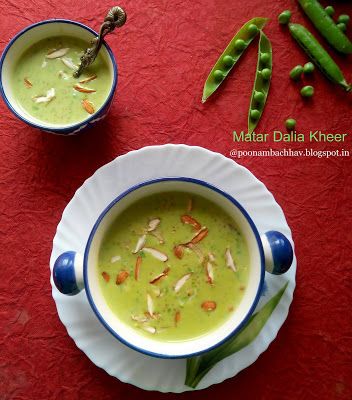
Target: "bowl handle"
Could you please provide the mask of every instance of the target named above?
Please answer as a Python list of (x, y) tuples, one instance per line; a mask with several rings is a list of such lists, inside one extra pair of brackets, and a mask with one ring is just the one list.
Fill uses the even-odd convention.
[(74, 295), (80, 292), (84, 288), (83, 271), (83, 259), (81, 255), (73, 251), (68, 251), (61, 254), (56, 260), (54, 264), (53, 271), (53, 278), (56, 288), (62, 293), (68, 295)]
[(275, 231), (269, 231), (262, 235), (261, 234), (261, 239), (264, 251), (265, 259), (265, 267), (266, 271), (272, 274), (279, 275), (287, 272), (291, 265), (293, 260), (293, 249), (291, 244), (289, 240), (282, 233)]

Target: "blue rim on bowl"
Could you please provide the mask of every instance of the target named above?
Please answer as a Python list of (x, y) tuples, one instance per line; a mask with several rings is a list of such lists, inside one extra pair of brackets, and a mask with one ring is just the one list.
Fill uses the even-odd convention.
[(92, 115), (86, 119), (74, 124), (61, 127), (47, 125), (47, 126), (32, 122), (16, 111), (7, 97), (3, 88), (3, 63), (10, 48), (19, 38), (30, 30), (38, 26), (53, 23), (63, 23), (76, 25), (88, 31), (98, 37), (98, 33), (89, 27), (81, 23), (66, 19), (48, 19), (28, 26), (22, 30), (13, 37), (5, 48), (0, 59), (0, 93), (3, 98), (6, 105), (13, 114), (22, 121), (35, 128), (38, 128), (42, 130), (60, 134), (70, 133), (80, 129), (84, 125), (93, 121), (102, 110), (104, 110), (111, 101), (114, 95), (118, 80), (118, 66), (112, 51), (108, 44), (104, 40), (103, 45), (107, 50), (113, 69), (113, 80), (110, 92), (107, 98), (101, 107)]
[[(193, 357), (209, 351), (221, 345), (238, 332), (246, 323), (253, 313), (257, 305), (263, 288), (265, 272), (265, 268), (264, 251), (259, 233), (253, 221), (247, 212), (240, 203), (228, 194), (215, 186), (204, 181), (192, 178), (184, 177), (167, 177), (149, 180), (135, 185), (125, 191), (112, 201), (101, 213), (93, 227), (88, 239), (84, 253), (83, 266), (83, 273), (86, 293), (89, 303), (101, 324), (118, 340), (130, 348), (146, 355), (166, 359), (179, 359)], [(156, 183), (174, 181), (188, 182), (202, 186), (212, 190), (228, 199), (233, 205), (239, 209), (249, 224), (253, 232), (258, 246), (260, 257), (260, 279), (257, 291), (252, 304), (247, 313), (239, 325), (226, 337), (216, 344), (198, 352), (180, 355), (169, 355), (152, 352), (131, 344), (123, 338), (106, 322), (96, 306), (93, 299), (89, 285), (88, 278), (88, 257), (93, 239), (98, 228), (107, 213), (122, 199), (132, 192), (142, 187)]]

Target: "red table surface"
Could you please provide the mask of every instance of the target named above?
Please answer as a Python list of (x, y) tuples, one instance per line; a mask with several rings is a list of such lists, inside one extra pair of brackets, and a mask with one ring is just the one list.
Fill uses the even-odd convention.
[[(128, 12), (128, 24), (107, 40), (115, 53), (119, 66), (119, 86), (109, 116), (96, 128), (75, 137), (60, 137), (32, 129), (17, 120), (0, 101), (0, 176), (1, 304), (0, 399), (139, 399), (177, 398), (177, 395), (146, 392), (113, 378), (97, 367), (77, 348), (59, 319), (51, 294), (49, 263), (53, 239), (61, 214), (77, 188), (98, 168), (121, 154), (147, 145), (177, 143), (202, 146), (229, 156), (232, 148), (246, 150), (276, 148), (346, 149), (351, 151), (352, 119), (352, 96), (330, 83), (316, 70), (312, 79), (317, 93), (311, 101), (303, 102), (298, 91), (299, 86), (288, 79), (288, 72), (295, 64), (307, 62), (307, 58), (283, 27), (277, 25), (276, 16), (284, 9), (291, 8), (295, 21), (304, 23), (324, 42), (300, 10), (295, 1), (229, 0), (205, 1), (125, 0), (122, 4)], [(351, 282), (351, 157), (314, 158), (242, 157), (238, 162), (251, 170), (268, 188), (282, 207), (293, 233), (298, 263), (296, 290), (288, 318), (275, 340), (254, 364), (230, 380), (201, 392), (187, 393), (179, 397), (192, 399), (219, 398), (281, 400), (352, 399)], [(203, 106), (200, 101), (204, 82), (216, 58), (240, 26), (253, 16), (266, 16), (272, 19), (265, 29), (272, 42), (274, 54), (274, 73), (266, 109), (257, 131), (284, 130), (284, 120), (290, 116), (297, 118), (299, 131), (349, 132), (346, 143), (233, 143), (232, 131), (246, 129), (247, 110), (256, 66), (256, 45), (251, 46), (216, 95)], [(74, 19), (97, 29), (102, 18), (113, 3), (106, 1), (75, 1), (5, 0), (0, 3), (0, 46), (2, 50), (14, 34), (31, 23), (54, 17)], [(341, 66), (348, 79), (352, 81), (352, 58), (339, 56), (330, 49), (331, 53)], [(338, 12), (352, 13), (352, 5), (347, 1), (331, 1)]]

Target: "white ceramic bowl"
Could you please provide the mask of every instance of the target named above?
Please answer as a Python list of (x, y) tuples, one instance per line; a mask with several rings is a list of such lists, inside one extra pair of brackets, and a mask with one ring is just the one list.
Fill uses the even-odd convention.
[(105, 42), (99, 51), (109, 67), (111, 89), (104, 103), (96, 112), (85, 119), (73, 124), (53, 124), (42, 121), (34, 117), (21, 107), (16, 100), (14, 92), (11, 86), (11, 75), (16, 63), (24, 51), (35, 43), (45, 38), (52, 36), (70, 36), (82, 39), (88, 43), (99, 34), (87, 26), (77, 22), (63, 19), (54, 19), (40, 22), (29, 26), (17, 34), (9, 43), (6, 47), (0, 59), (0, 92), (7, 106), (14, 114), (18, 118), (31, 126), (53, 133), (64, 135), (76, 134), (86, 128), (90, 127), (105, 117), (109, 110), (112, 102), (117, 84), (118, 75), (117, 66), (114, 56), (109, 46)]
[[(267, 232), (260, 236), (254, 223), (243, 207), (231, 196), (217, 188), (203, 181), (185, 177), (161, 178), (141, 183), (124, 192), (106, 207), (97, 220), (90, 234), (83, 257), (71, 250), (59, 256), (54, 265), (53, 274), (54, 281), (58, 289), (64, 294), (73, 295), (85, 288), (90, 305), (99, 320), (111, 334), (128, 346), (145, 354), (157, 357), (168, 358), (182, 358), (194, 356), (207, 351), (219, 345), (240, 330), (253, 313), (260, 296), (264, 279), (265, 270), (274, 274), (280, 274), (286, 272), (292, 263), (293, 253), (289, 240), (279, 232), (273, 231)], [(111, 224), (121, 212), (134, 202), (149, 195), (167, 191), (180, 191), (200, 195), (221, 207), (237, 224), (245, 238), (250, 253), (249, 279), (247, 287), (241, 302), (233, 315), (220, 327), (199, 338), (180, 342), (161, 342), (154, 336), (149, 338), (123, 323), (110, 309), (106, 303), (98, 283), (97, 264), (99, 250), (104, 235)]]

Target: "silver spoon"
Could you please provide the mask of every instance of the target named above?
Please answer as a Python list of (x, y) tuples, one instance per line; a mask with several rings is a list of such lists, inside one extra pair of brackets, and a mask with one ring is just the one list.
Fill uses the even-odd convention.
[(114, 6), (116, 7), (111, 8), (105, 18), (104, 22), (101, 26), (98, 37), (93, 39), (91, 42), (92, 47), (87, 48), (84, 53), (80, 58), (81, 62), (77, 70), (72, 74), (76, 79), (80, 76), (83, 70), (93, 63), (97, 56), (103, 42), (105, 36), (113, 31), (115, 28), (123, 26), (126, 22), (127, 16), (126, 12), (119, 6)]

